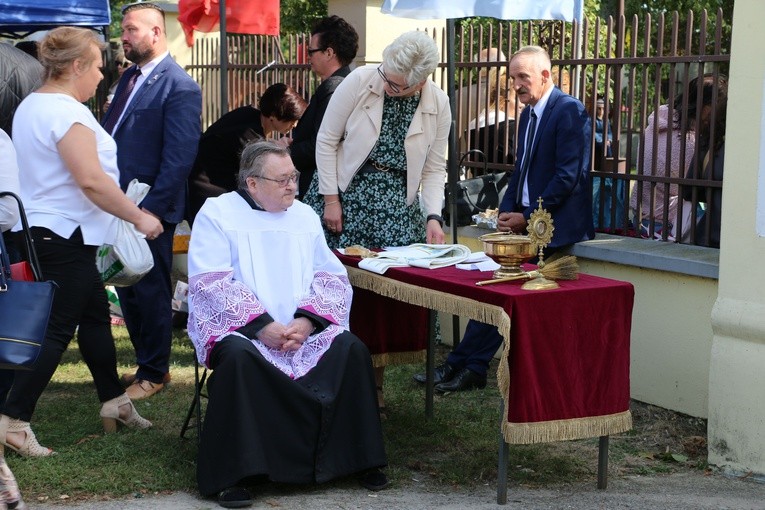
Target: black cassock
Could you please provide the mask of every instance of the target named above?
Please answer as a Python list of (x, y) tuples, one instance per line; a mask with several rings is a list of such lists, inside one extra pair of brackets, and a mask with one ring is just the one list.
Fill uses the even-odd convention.
[(368, 349), (354, 334), (346, 332), (337, 336), (317, 365), (301, 378), (292, 379), (265, 360), (249, 340), (232, 335), (219, 342), (211, 352), (210, 366), (214, 369), (208, 383), (208, 400), (197, 463), (198, 489), (203, 496), (210, 496), (249, 477), (261, 475), (275, 482), (302, 483), (320, 483), (387, 464), (377, 403), (374, 375)]

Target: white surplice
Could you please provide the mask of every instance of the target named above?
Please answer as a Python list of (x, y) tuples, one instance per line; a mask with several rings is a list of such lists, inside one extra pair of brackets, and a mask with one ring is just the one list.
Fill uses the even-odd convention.
[(189, 315), (188, 332), (195, 346), (199, 361), (207, 367), (210, 351), (216, 342), (231, 334), (243, 336), (235, 330), (267, 313), (276, 321), (287, 325), (299, 309), (331, 322), (328, 327), (313, 335), (296, 351), (283, 352), (268, 347), (257, 339), (250, 339), (267, 360), (290, 377), (299, 378), (313, 368), (336, 336), (348, 329), (352, 290), (344, 266), (327, 246), (319, 218), (309, 206), (297, 201), (285, 211), (277, 213), (254, 209), (237, 191), (206, 200), (193, 225), (188, 257), (189, 275)]

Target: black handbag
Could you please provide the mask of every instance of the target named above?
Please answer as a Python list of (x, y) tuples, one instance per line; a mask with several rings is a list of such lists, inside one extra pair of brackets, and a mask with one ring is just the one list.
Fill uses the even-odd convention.
[[(4, 240), (0, 238), (0, 369), (32, 369), (41, 351), (49, 320), (56, 284), (51, 281), (19, 281), (11, 278), (10, 262)], [(18, 202), (28, 259), (35, 277), (41, 279), (42, 275), (21, 201), (15, 194), (8, 192), (0, 192), (0, 196), (12, 196)]]
[[(507, 183), (508, 179), (506, 172), (486, 173), (486, 160), (482, 151), (474, 149), (466, 152), (460, 159), (459, 166), (461, 167), (464, 160), (468, 155), (477, 154), (483, 158), (484, 166), (484, 175), (477, 177), (458, 181), (458, 186), (456, 199), (457, 209), (457, 226), (466, 226), (473, 223), (472, 216), (488, 209), (498, 209), (500, 193)], [(451, 226), (451, 200), (447, 183), (445, 192), (446, 200), (442, 215), (446, 223)]]

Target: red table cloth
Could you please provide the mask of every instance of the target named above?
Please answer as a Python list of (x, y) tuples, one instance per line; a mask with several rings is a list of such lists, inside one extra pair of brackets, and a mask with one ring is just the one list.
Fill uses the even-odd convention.
[(631, 319), (635, 289), (630, 283), (584, 274), (576, 280), (558, 282), (561, 288), (539, 291), (521, 290), (522, 281), (477, 286), (476, 281), (491, 279), (491, 272), (466, 271), (450, 267), (438, 269), (390, 268), (383, 276), (357, 268), (360, 259), (337, 254), (348, 270), (352, 285), (400, 301), (496, 325), (506, 340), (497, 375), (500, 391), (505, 401), (506, 418), (501, 427), (507, 443), (522, 444), (603, 436), (631, 429), (629, 367)]

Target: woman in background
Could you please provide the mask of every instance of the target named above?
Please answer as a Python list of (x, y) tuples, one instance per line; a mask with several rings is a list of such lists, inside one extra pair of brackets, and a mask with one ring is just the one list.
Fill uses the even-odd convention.
[(44, 84), (37, 91), (27, 96), (18, 107), (13, 123), (13, 139), (20, 171), (20, 190), (43, 274), (57, 285), (43, 348), (33, 370), (17, 372), (0, 417), (0, 443), (24, 456), (50, 456), (54, 451), (39, 444), (29, 424), (39, 398), (49, 382), (76, 331), (80, 351), (93, 377), (101, 407), (100, 415), (106, 432), (115, 431), (118, 422), (129, 427), (148, 428), (152, 424), (140, 416), (119, 382), (106, 292), (96, 265), (96, 250), (101, 244), (113, 242), (115, 216), (133, 224), (137, 230), (151, 239), (163, 232), (160, 220), (144, 212), (126, 197), (119, 187), (115, 143), (83, 103), (92, 98), (103, 76), (100, 70), (104, 45), (93, 30), (61, 26), (49, 32), (39, 45), (39, 58), (45, 70)]
[[(240, 156), (245, 145), (255, 140), (262, 139), (275, 133), (285, 135), (294, 128), (307, 106), (307, 102), (291, 87), (283, 83), (278, 83), (270, 86), (265, 90), (258, 103), (258, 109), (251, 105), (243, 106), (225, 114), (202, 134), (194, 166), (189, 178), (189, 215), (192, 222), (207, 197), (217, 196), (236, 189)], [(286, 147), (290, 145), (291, 137), (281, 137), (276, 142)]]
[[(702, 179), (722, 182), (724, 171), (726, 123), (727, 113), (727, 76), (717, 75), (717, 96), (715, 101), (710, 97), (703, 107), (700, 117), (699, 140), (693, 160), (685, 175), (686, 179)], [(703, 216), (697, 219), (694, 227), (696, 244), (720, 249), (722, 195), (722, 187), (701, 188), (697, 200), (707, 205)], [(692, 208), (693, 193), (694, 187), (688, 186), (683, 189), (683, 198)], [(708, 74), (705, 78), (705, 88), (707, 82), (715, 83), (715, 77)]]

